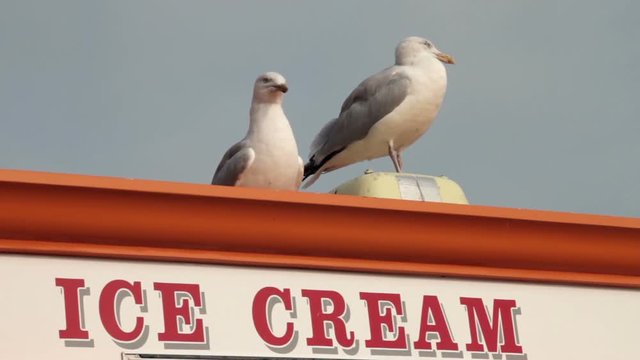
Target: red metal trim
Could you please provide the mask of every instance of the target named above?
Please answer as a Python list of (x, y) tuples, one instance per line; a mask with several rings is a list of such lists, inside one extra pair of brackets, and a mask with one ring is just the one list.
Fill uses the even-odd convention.
[(215, 186), (8, 170), (0, 170), (0, 252), (32, 254), (62, 255), (322, 269), (420, 275), (430, 275), (616, 286), (640, 288), (640, 219), (477, 206), (443, 204), (306, 193), (220, 187)]

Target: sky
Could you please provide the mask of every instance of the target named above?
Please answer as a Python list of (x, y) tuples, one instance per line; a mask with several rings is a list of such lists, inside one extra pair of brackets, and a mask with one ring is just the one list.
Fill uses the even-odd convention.
[[(254, 79), (265, 71), (278, 71), (287, 78), (290, 87), (283, 105), (295, 134), (301, 156), (307, 160), (309, 145), (319, 129), (337, 114), (344, 99), (360, 81), (393, 63), (395, 46), (404, 36), (417, 35), (431, 39), (439, 49), (454, 56), (457, 63), (448, 67), (448, 91), (439, 115), (429, 132), (403, 153), (405, 172), (447, 176), (461, 184), (471, 204), (640, 217), (640, 35), (640, 2), (631, 0), (444, 1), (368, 0), (283, 1), (125, 0), (0, 0), (0, 168), (32, 170), (208, 184), (224, 151), (245, 135)], [(324, 175), (306, 191), (325, 192), (363, 173), (365, 169), (393, 171), (392, 161), (386, 158), (356, 164)]]

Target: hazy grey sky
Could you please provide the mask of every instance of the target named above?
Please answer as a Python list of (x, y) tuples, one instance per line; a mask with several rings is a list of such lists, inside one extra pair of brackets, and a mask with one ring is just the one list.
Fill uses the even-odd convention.
[[(458, 64), (448, 67), (449, 90), (438, 119), (428, 133), (404, 153), (406, 172), (448, 176), (462, 185), (471, 203), (478, 204), (640, 217), (640, 1), (539, 0), (535, 1), (324, 1), (0, 0), (0, 167), (200, 183), (209, 183), (214, 169), (226, 148), (245, 134), (253, 80), (262, 72), (274, 70), (286, 76), (291, 86), (283, 104), (295, 132), (302, 157), (306, 159), (311, 140), (322, 125), (337, 114), (344, 98), (364, 77), (392, 64), (395, 44), (408, 35), (419, 35), (431, 39), (440, 49), (455, 56)], [(309, 191), (324, 192), (362, 173), (367, 168), (391, 172), (393, 163), (387, 158), (351, 166), (325, 175)]]

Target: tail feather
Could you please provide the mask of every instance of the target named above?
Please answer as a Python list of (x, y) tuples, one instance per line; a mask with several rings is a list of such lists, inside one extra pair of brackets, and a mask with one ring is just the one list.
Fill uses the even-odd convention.
[(309, 177), (310, 176), (314, 174), (319, 170), (321, 165), (315, 163), (315, 157), (311, 157), (311, 159), (304, 166), (303, 181)]
[(339, 149), (332, 152), (317, 163), (315, 155), (311, 156), (310, 160), (304, 166), (304, 172), (302, 182), (306, 179), (311, 176), (311, 179), (304, 184), (302, 188), (305, 189), (312, 185), (320, 176), (324, 172), (326, 172), (324, 165), (335, 156), (347, 147), (344, 147)]
[[(302, 185), (302, 189), (306, 189), (314, 183), (315, 183), (322, 173), (321, 169), (322, 163), (318, 164), (315, 161), (315, 156), (312, 156), (308, 162), (304, 166), (304, 172), (302, 180), (305, 183)], [(306, 179), (310, 177), (311, 176), (309, 180), (305, 182)]]

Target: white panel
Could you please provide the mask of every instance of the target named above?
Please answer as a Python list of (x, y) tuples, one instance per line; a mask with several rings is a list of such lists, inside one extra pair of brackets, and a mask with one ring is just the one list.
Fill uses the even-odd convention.
[[(465, 307), (460, 304), (460, 297), (480, 297), (491, 313), (494, 299), (514, 299), (519, 309), (516, 316), (517, 336), (526, 356), (501, 355), (503, 360), (522, 359), (637, 359), (637, 347), (640, 331), (640, 290), (463, 280), (423, 277), (411, 277), (314, 271), (302, 271), (241, 267), (79, 259), (75, 258), (0, 255), (0, 359), (23, 358), (27, 352), (30, 358), (71, 359), (122, 359), (124, 354), (149, 354), (215, 356), (366, 359), (439, 358), (455, 356), (470, 360), (473, 354), (464, 349), (471, 337)], [(421, 320), (421, 304), (424, 295), (436, 295), (444, 310), (454, 339), (460, 346), (461, 353), (420, 353), (411, 347), (406, 352), (376, 351), (364, 347), (369, 335), (369, 319), (364, 301), (360, 299), (360, 292), (396, 293), (401, 295), (406, 314), (406, 322), (396, 318), (396, 323), (405, 327), (411, 344), (416, 340)], [(204, 295), (205, 313), (194, 312), (208, 329), (209, 341), (204, 347), (185, 346), (181, 348), (169, 347), (158, 339), (158, 333), (164, 330), (162, 304), (159, 292), (153, 289), (155, 282), (197, 284)], [(338, 292), (349, 306), (348, 330), (354, 331), (359, 347), (353, 352), (337, 348), (334, 353), (314, 353), (305, 341), (311, 334), (309, 304), (301, 294), (301, 289), (332, 290)], [(122, 328), (133, 329), (136, 317), (142, 316), (149, 330), (147, 339), (126, 348), (115, 342), (103, 327), (98, 309), (100, 296), (106, 284), (117, 279), (140, 281), (145, 293), (145, 314), (130, 298), (123, 300), (119, 310)], [(272, 321), (275, 332), (282, 333), (287, 320), (293, 322), (299, 336), (297, 344), (282, 354), (267, 347), (255, 330), (252, 317), (252, 303), (256, 292), (267, 286), (290, 289), (294, 299), (297, 317), (292, 320), (280, 305), (274, 308)], [(83, 297), (84, 323), (92, 338), (90, 343), (67, 343), (59, 338), (58, 331), (65, 328), (64, 300), (60, 288), (54, 284), (57, 278), (83, 278), (91, 293)], [(493, 359), (492, 354), (475, 354), (488, 358)]]

